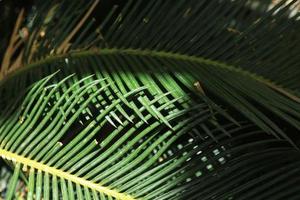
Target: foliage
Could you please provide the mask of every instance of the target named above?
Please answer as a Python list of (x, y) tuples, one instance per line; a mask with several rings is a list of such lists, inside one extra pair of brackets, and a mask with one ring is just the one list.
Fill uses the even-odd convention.
[[(3, 180), (8, 184), (4, 186), (2, 196), (6, 199), (26, 198), (31, 199), (120, 199), (128, 200), (143, 199), (173, 200), (197, 199), (298, 199), (300, 192), (298, 185), (300, 181), (299, 144), (300, 115), (299, 48), (299, 12), (295, 12), (298, 1), (281, 1), (276, 4), (245, 0), (179, 0), (131, 0), (114, 5), (93, 1), (66, 0), (62, 1), (37, 1), (30, 11), (21, 10), (2, 60), (0, 80), (0, 154), (6, 166)], [(97, 12), (105, 10), (103, 16)]]

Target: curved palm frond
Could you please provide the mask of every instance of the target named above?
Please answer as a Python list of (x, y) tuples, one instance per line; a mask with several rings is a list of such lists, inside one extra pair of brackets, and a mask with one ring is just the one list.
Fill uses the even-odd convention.
[[(119, 92), (111, 84), (109, 80), (95, 80), (90, 76), (70, 84), (71, 75), (57, 83), (48, 83), (54, 75), (41, 80), (29, 90), (20, 107), (10, 106), (2, 117), (1, 129), (1, 148), (0, 153), (3, 158), (16, 165), (15, 173), (19, 174), (22, 169), (29, 177), (28, 183), (29, 187), (28, 196), (33, 195), (35, 190), (37, 196), (41, 197), (42, 190), (45, 199), (54, 199), (59, 197), (59, 189), (53, 190), (50, 198), (50, 188), (62, 187), (60, 191), (67, 199), (71, 198), (75, 185), (78, 199), (82, 190), (92, 191), (96, 196), (106, 195), (119, 199), (134, 199), (131, 194), (122, 193), (115, 189), (121, 186), (135, 185), (145, 177), (144, 172), (155, 171), (164, 169), (170, 172), (169, 179), (173, 178), (174, 171), (188, 167), (186, 160), (196, 154), (196, 149), (184, 154), (185, 147), (164, 163), (164, 153), (177, 143), (179, 138), (198, 126), (208, 126), (213, 115), (205, 103), (199, 104), (190, 108), (181, 110), (174, 106), (179, 99), (175, 99), (167, 103), (159, 104), (160, 99), (166, 97), (171, 94), (159, 94), (151, 99), (147, 98), (147, 88), (137, 88), (119, 98)], [(68, 194), (63, 190), (67, 181), (72, 192)], [(18, 183), (14, 181), (9, 188), (13, 191)], [(49, 175), (53, 176), (50, 182)], [(151, 180), (151, 175), (146, 178)], [(161, 194), (156, 192), (155, 196)], [(7, 192), (12, 195), (14, 192)]]
[(113, 6), (100, 21), (92, 19), (101, 8), (101, 1), (37, 1), (31, 15), (24, 19), (24, 12), (20, 13), (8, 47), (2, 61), (0, 89), (1, 97), (0, 103), (2, 111), (0, 118), (0, 156), (14, 169), (5, 199), (15, 198), (15, 191), (21, 177), (28, 189), (26, 196), (30, 199), (231, 199), (269, 199), (296, 198), (300, 191), (297, 187), (288, 187), (299, 182), (298, 178), (289, 181), (289, 177), (299, 177), (298, 144), (290, 130), (299, 133), (300, 126), (299, 63), (299, 13), (290, 12), (300, 2), (296, 0), (288, 1), (283, 0), (272, 6), (247, 0), (237, 1), (156, 0), (151, 1), (131, 0), (119, 6)]
[[(231, 124), (226, 131), (232, 138), (227, 137), (217, 126), (214, 131), (211, 127), (211, 121), (215, 116), (208, 105), (204, 103), (191, 106), (189, 110), (184, 109), (180, 110), (174, 104), (178, 99), (159, 105), (158, 100), (171, 94), (159, 94), (150, 101), (147, 97), (147, 88), (138, 88), (120, 98), (116, 96), (118, 92), (109, 79), (95, 80), (91, 75), (72, 84), (73, 74), (55, 84), (50, 82), (55, 74), (40, 80), (28, 91), (19, 107), (11, 106), (7, 108), (6, 116), (2, 116), (1, 145), (0, 155), (10, 164), (14, 166), (14, 175), (9, 187), (6, 198), (12, 199), (20, 174), (28, 178), (28, 198), (33, 198), (57, 199), (61, 198), (66, 199), (112, 198), (119, 199), (161, 199), (208, 198), (225, 189), (221, 188), (208, 193), (201, 190), (207, 185), (198, 183), (203, 181), (202, 173), (208, 175), (214, 168), (228, 162), (229, 170), (218, 169), (222, 180), (233, 173), (235, 168), (239, 168), (251, 171), (241, 176), (240, 181), (244, 182), (249, 177), (268, 169), (268, 164), (254, 170), (248, 167), (251, 163), (255, 166), (261, 154), (264, 163), (278, 154), (289, 154), (298, 156), (299, 152), (285, 143), (285, 141), (271, 138), (250, 142), (254, 135), (263, 134), (262, 131), (253, 130), (254, 126), (245, 125), (241, 127)], [(243, 185), (240, 190), (234, 189), (229, 196), (240, 195), (241, 191), (248, 190), (249, 185)], [(299, 174), (298, 163), (294, 163), (287, 167), (292, 169), (290, 175)], [(296, 158), (289, 155), (289, 158), (278, 161), (278, 165), (289, 162)], [(144, 106), (141, 99), (148, 100), (148, 106)], [(187, 143), (182, 139), (189, 134), (190, 138)], [(279, 171), (275, 170), (267, 177), (276, 175)], [(210, 127), (210, 131), (205, 134), (206, 127)], [(282, 147), (273, 145), (282, 143)], [(249, 160), (248, 156), (256, 158)], [(258, 184), (260, 180), (252, 184)], [(210, 159), (209, 154), (213, 155)], [(252, 149), (251, 153), (247, 152)]]
[[(203, 1), (193, 8), (194, 1), (183, 1), (175, 4), (171, 1), (156, 1), (146, 3), (142, 1), (131, 1), (127, 3), (118, 15), (114, 14), (116, 8), (114, 7), (97, 30), (91, 34), (86, 32), (93, 22), (85, 23), (98, 1), (82, 6), (66, 1), (60, 4), (56, 2), (42, 5), (41, 12), (37, 12), (27, 30), (32, 33), (25, 44), (23, 60), (24, 64), (34, 62), (25, 69), (55, 63), (62, 65), (71, 65), (61, 61), (78, 63), (78, 59), (84, 62), (94, 59), (99, 60), (94, 62), (104, 62), (100, 57), (108, 55), (111, 59), (105, 61), (108, 68), (108, 76), (113, 76), (113, 80), (124, 79), (124, 75), (118, 78), (114, 71), (122, 70), (128, 77), (132, 71), (137, 71), (144, 75), (154, 67), (157, 72), (167, 74), (176, 86), (178, 82), (190, 88), (198, 82), (209, 91), (240, 111), (248, 118), (257, 124), (267, 132), (287, 138), (281, 129), (272, 120), (253, 105), (252, 100), (265, 109), (269, 110), (298, 129), (300, 124), (295, 119), (299, 119), (298, 74), (298, 70), (293, 63), (297, 63), (298, 56), (285, 58), (286, 47), (297, 53), (297, 40), (292, 42), (286, 41), (282, 32), (288, 28), (292, 28), (296, 30), (298, 14), (289, 19), (285, 18), (290, 8), (298, 1), (292, 1), (287, 5), (282, 1), (264, 14), (262, 19), (250, 15), (247, 22), (239, 21), (249, 7), (249, 1), (233, 2)], [(83, 69), (95, 73), (99, 64), (89, 64), (91, 68)], [(278, 77), (283, 69), (289, 71), (290, 75), (282, 77)], [(39, 67), (40, 74), (45, 74), (44, 70), (50, 68), (46, 67)], [(158, 25), (157, 21), (165, 13), (167, 14)], [(74, 38), (80, 27), (82, 31), (78, 37)], [(150, 80), (135, 75), (131, 78)], [(278, 66), (274, 67), (272, 63), (283, 63)], [(272, 51), (265, 51), (272, 45)], [(293, 38), (293, 33), (285, 38)], [(268, 94), (266, 99), (260, 94)], [(117, 85), (122, 89), (124, 83)], [(159, 7), (159, 16), (155, 13)], [(76, 18), (69, 14), (76, 13)], [(142, 85), (138, 79), (135, 83)], [(56, 19), (64, 19), (58, 23)], [(269, 99), (277, 99), (271, 103)], [(214, 13), (209, 13), (214, 7)], [(261, 45), (262, 39), (266, 45)], [(181, 76), (183, 70), (186, 76)], [(180, 91), (181, 87), (173, 89)], [(283, 61), (276, 61), (277, 57)], [(157, 78), (160, 83), (164, 81)], [(127, 87), (132, 87), (128, 82)], [(267, 38), (273, 38), (269, 42)], [(72, 57), (77, 61), (71, 61)], [(284, 62), (287, 58), (290, 62)], [(115, 70), (109, 66), (115, 66)], [(212, 22), (207, 26), (208, 21)], [(64, 7), (68, 7), (67, 12)], [(206, 20), (201, 19), (206, 16)], [(264, 52), (269, 52), (266, 56)], [(268, 56), (271, 52), (273, 56)], [(167, 8), (168, 12), (164, 12)], [(187, 23), (187, 27), (183, 28)]]

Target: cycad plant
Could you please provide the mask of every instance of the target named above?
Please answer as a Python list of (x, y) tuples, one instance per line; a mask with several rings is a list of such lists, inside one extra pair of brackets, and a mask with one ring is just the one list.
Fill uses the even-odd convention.
[(2, 43), (8, 46), (1, 52), (0, 111), (0, 154), (2, 158), (0, 196), (5, 199), (33, 199), (158, 200), (187, 200), (224, 199), (263, 200), (300, 199), (300, 162), (299, 158), (300, 102), (300, 16), (297, 0), (267, 1), (245, 0), (133, 0), (126, 1), (70, 0), (58, 1), (37, 1), (29, 8), (20, 11), (9, 39), (2, 37)]

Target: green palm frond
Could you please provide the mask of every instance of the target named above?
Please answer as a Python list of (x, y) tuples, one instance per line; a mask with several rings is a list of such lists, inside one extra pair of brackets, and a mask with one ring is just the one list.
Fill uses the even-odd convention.
[[(30, 12), (20, 12), (7, 49), (3, 56), (0, 74), (0, 154), (7, 165), (13, 169), (5, 194), (6, 199), (17, 199), (15, 191), (21, 191), (29, 199), (170, 199), (295, 199), (300, 193), (299, 188), (289, 186), (299, 183), (299, 142), (296, 135), (300, 131), (299, 58), (299, 12), (294, 12), (299, 4), (297, 0), (287, 1), (283, 0), (276, 4), (265, 3), (252, 0), (179, 0), (131, 0), (115, 5), (106, 5), (99, 1), (36, 1)], [(104, 15), (98, 13), (106, 8)], [(27, 191), (20, 187), (24, 183)]]
[[(61, 190), (52, 191), (52, 200), (59, 197), (59, 191), (67, 198), (71, 198), (73, 192), (64, 194), (64, 188), (67, 183), (70, 190), (76, 186), (76, 198), (80, 196), (81, 190), (92, 191), (96, 196), (107, 195), (119, 199), (132, 199), (140, 193), (134, 195), (119, 192), (118, 188), (129, 184), (134, 185), (138, 183), (135, 179), (143, 180), (144, 178), (151, 180), (151, 176), (145, 177), (143, 173), (158, 169), (170, 171), (164, 175), (172, 179), (174, 174), (173, 170), (183, 169), (188, 167), (187, 159), (197, 153), (196, 149), (190, 152), (183, 153), (184, 149), (173, 153), (174, 157), (163, 163), (165, 152), (178, 143), (180, 138), (192, 129), (210, 124), (213, 114), (205, 103), (201, 103), (186, 109), (179, 109), (173, 105), (178, 102), (178, 98), (163, 104), (159, 104), (160, 99), (171, 94), (159, 94), (150, 100), (147, 96), (147, 88), (137, 88), (126, 94), (122, 98), (118, 98), (118, 93), (108, 79), (95, 80), (90, 76), (70, 84), (71, 75), (57, 83), (51, 83), (52, 75), (35, 84), (23, 99), (21, 107), (8, 106), (8, 110), (2, 118), (1, 147), (0, 152), (3, 158), (16, 165), (15, 173), (19, 174), (21, 170), (29, 174), (29, 188), (28, 195), (33, 195), (35, 190), (37, 196), (41, 197), (42, 191), (40, 187), (44, 187), (43, 195), (47, 200), (50, 194), (50, 190), (61, 186)], [(17, 182), (13, 182), (9, 189), (14, 190)], [(49, 175), (53, 176), (51, 182)], [(46, 184), (52, 183), (52, 187)], [(161, 194), (156, 192), (155, 196)], [(142, 192), (142, 188), (137, 192)]]

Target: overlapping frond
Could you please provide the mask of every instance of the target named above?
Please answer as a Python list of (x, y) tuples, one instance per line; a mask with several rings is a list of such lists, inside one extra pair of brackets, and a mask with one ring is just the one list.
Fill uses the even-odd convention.
[[(143, 189), (149, 189), (149, 187), (133, 190), (136, 192), (126, 192), (136, 187), (139, 188), (139, 182), (146, 178), (150, 181), (153, 173), (154, 178), (158, 175), (155, 171), (162, 170), (167, 177), (158, 186), (155, 181), (151, 187), (159, 189), (164, 182), (168, 182), (174, 178), (174, 170), (183, 169), (189, 165), (186, 160), (196, 154), (196, 149), (190, 152), (170, 150), (179, 143), (182, 137), (189, 134), (194, 129), (198, 129), (197, 139), (206, 137), (207, 134), (200, 133), (201, 127), (211, 126), (211, 121), (215, 115), (206, 103), (195, 104), (188, 109), (181, 109), (175, 106), (179, 99), (160, 103), (160, 99), (168, 97), (169, 93), (153, 96), (148, 93), (146, 87), (137, 87), (121, 97), (120, 93), (109, 79), (95, 79), (89, 76), (74, 82), (76, 75), (71, 75), (56, 83), (52, 81), (53, 75), (43, 79), (34, 85), (22, 99), (22, 104), (16, 102), (15, 106), (9, 106), (1, 117), (1, 148), (0, 153), (3, 159), (11, 163), (15, 167), (14, 178), (9, 187), (7, 199), (12, 199), (18, 178), (22, 172), (28, 179), (28, 198), (58, 199), (61, 195), (64, 199), (82, 199), (81, 195), (86, 195), (85, 199), (93, 198), (88, 196), (93, 193), (94, 198), (135, 199), (144, 196)], [(156, 191), (152, 193), (147, 192), (147, 195), (158, 197), (165, 190)], [(174, 154), (172, 158), (167, 159), (166, 154), (169, 150)], [(182, 182), (181, 176), (177, 183)], [(150, 175), (145, 177), (145, 173)]]
[(298, 178), (289, 181), (290, 177), (299, 177), (299, 152), (290, 146), (298, 147), (299, 143), (290, 132), (298, 133), (300, 129), (299, 63), (299, 12), (295, 13), (293, 9), (300, 3), (296, 0), (282, 1), (272, 6), (265, 5), (253, 0), (202, 0), (131, 0), (112, 7), (104, 16), (98, 16), (102, 5), (99, 1), (66, 1), (38, 1), (32, 9), (32, 14), (24, 18), (21, 12), (13, 35), (1, 66), (0, 98), (0, 156), (13, 168), (6, 198), (14, 198), (16, 188), (20, 184), (20, 177), (26, 183), (28, 190), (26, 194), (29, 199), (172, 199), (176, 200), (191, 199), (294, 199), (300, 193), (298, 187), (288, 187), (299, 182)]
[[(197, 93), (194, 84), (198, 83), (207, 90), (234, 108), (241, 111), (244, 115), (266, 131), (275, 135), (287, 138), (279, 126), (260, 110), (260, 108), (270, 111), (278, 117), (290, 124), (299, 130), (299, 119), (300, 99), (298, 95), (298, 79), (299, 71), (297, 65), (298, 56), (292, 56), (293, 52), (297, 53), (298, 40), (296, 33), (299, 23), (297, 14), (290, 16), (291, 8), (297, 5), (297, 1), (286, 2), (282, 1), (260, 15), (258, 9), (245, 17), (245, 13), (253, 8), (251, 1), (204, 1), (197, 3), (191, 0), (174, 3), (173, 1), (130, 1), (120, 10), (115, 6), (99, 26), (95, 32), (88, 31), (96, 22), (86, 20), (98, 2), (83, 3), (84, 6), (66, 1), (61, 3), (55, 2), (47, 4), (41, 4), (40, 12), (36, 12), (27, 26), (30, 33), (28, 41), (25, 45), (23, 64), (29, 63), (27, 69), (37, 67), (33, 74), (14, 84), (24, 86), (23, 81), (33, 81), (37, 74), (50, 74), (59, 68), (69, 72), (75, 71), (78, 60), (83, 63), (94, 62), (81, 70), (93, 73), (103, 70), (101, 62), (107, 67), (106, 75), (115, 80), (120, 80), (118, 86), (124, 95), (128, 91), (124, 84), (129, 88), (133, 86), (142, 85), (147, 81), (156, 82), (153, 87), (169, 92), (175, 86), (174, 90), (179, 93), (182, 89), (180, 85), (185, 85), (190, 92)], [(165, 79), (174, 83), (157, 86), (158, 82), (163, 83)], [(288, 33), (282, 32), (288, 29), (294, 30)], [(284, 69), (289, 75), (281, 73)], [(132, 82), (126, 80), (129, 75)], [(273, 51), (265, 51), (271, 47)], [(291, 54), (286, 54), (287, 48)], [(166, 74), (160, 76), (155, 74)], [(73, 56), (76, 61), (72, 61)]]
[[(37, 82), (19, 101), (15, 102), (4, 111), (1, 117), (0, 153), (3, 159), (15, 169), (6, 193), (6, 199), (13, 199), (20, 177), (25, 178), (28, 190), (25, 194), (30, 199), (182, 199), (196, 199), (200, 198), (209, 199), (213, 196), (224, 195), (223, 190), (228, 191), (227, 197), (243, 195), (248, 196), (254, 195), (245, 181), (249, 180), (253, 181), (252, 186), (258, 187), (259, 183), (279, 173), (285, 169), (291, 170), (289, 175), (281, 177), (284, 181), (290, 176), (299, 174), (299, 167), (297, 162), (280, 169), (274, 168), (275, 163), (270, 166), (257, 167), (258, 163), (262, 164), (280, 155), (290, 155), (285, 159), (277, 161), (279, 167), (294, 160), (300, 154), (284, 140), (278, 140), (266, 135), (254, 125), (242, 123), (239, 127), (233, 123), (222, 126), (224, 130), (211, 121), (216, 121), (221, 113), (213, 109), (205, 102), (193, 103), (189, 101), (184, 102), (190, 105), (189, 109), (177, 106), (181, 104), (177, 98), (163, 103), (162, 98), (168, 97), (170, 93), (149, 95), (147, 87), (132, 88), (132, 91), (118, 99), (119, 92), (111, 79), (95, 79), (94, 75), (77, 80), (77, 75), (71, 75), (59, 81), (53, 81), (59, 73), (47, 77)], [(220, 183), (236, 176), (235, 169), (240, 171), (240, 178), (233, 183), (217, 189), (208, 187), (216, 181)], [(254, 175), (265, 171), (270, 171), (265, 177), (257, 180), (251, 180)], [(238, 190), (235, 184), (241, 184)]]

